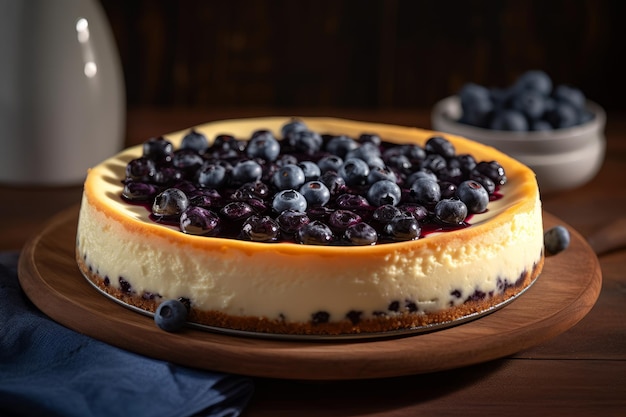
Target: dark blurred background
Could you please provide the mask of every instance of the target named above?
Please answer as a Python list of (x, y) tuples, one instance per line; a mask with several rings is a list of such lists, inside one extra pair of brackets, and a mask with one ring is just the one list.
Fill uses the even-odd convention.
[(580, 87), (589, 98), (609, 109), (625, 109), (624, 70), (618, 63), (624, 55), (625, 2), (618, 0), (471, 0), (463, 1), (409, 0), (338, 0), (209, 1), (193, 0), (101, 0), (114, 32), (123, 65), (129, 106), (190, 107), (352, 107), (377, 109), (430, 107), (438, 100), (457, 91), (464, 83), (470, 81), (489, 86), (506, 86), (527, 69), (543, 69), (557, 82)]

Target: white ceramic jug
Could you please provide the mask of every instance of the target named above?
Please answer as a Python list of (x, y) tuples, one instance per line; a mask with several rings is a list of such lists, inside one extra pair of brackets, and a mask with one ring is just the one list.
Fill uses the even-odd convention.
[(89, 168), (123, 148), (125, 129), (125, 91), (119, 56), (107, 18), (99, 2), (94, 0), (0, 0), (0, 183), (19, 185), (68, 185), (82, 183)]

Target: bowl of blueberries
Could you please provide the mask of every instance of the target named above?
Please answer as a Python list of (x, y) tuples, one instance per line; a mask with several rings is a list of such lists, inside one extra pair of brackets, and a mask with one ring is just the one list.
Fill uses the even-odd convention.
[(474, 83), (466, 83), (457, 93), (436, 103), (432, 112), (432, 125), (434, 130), (462, 136), (493, 147), (513, 157), (531, 168), (535, 173), (542, 193), (549, 193), (571, 189), (584, 185), (594, 177), (600, 168), (604, 159), (606, 142), (604, 134), (606, 115), (602, 107), (587, 98), (579, 88), (564, 84), (555, 84), (546, 72), (539, 70), (525, 71), (511, 86), (503, 88), (488, 87)]

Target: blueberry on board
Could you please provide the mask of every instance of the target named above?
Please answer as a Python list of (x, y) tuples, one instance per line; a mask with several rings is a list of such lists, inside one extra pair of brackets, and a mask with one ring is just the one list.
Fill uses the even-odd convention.
[(462, 223), (467, 216), (468, 210), (465, 204), (461, 200), (455, 199), (441, 199), (435, 207), (435, 216), (442, 223), (450, 225), (457, 225)]
[(330, 228), (324, 223), (318, 220), (314, 220), (300, 228), (296, 233), (296, 239), (298, 243), (314, 245), (328, 245), (334, 240), (334, 236)]
[(508, 131), (528, 131), (528, 122), (523, 113), (517, 110), (509, 109), (504, 109), (495, 113), (488, 128), (495, 130)]
[(202, 207), (190, 206), (181, 214), (179, 223), (181, 231), (188, 234), (212, 236), (217, 232), (220, 221), (219, 216), (211, 210)]
[(344, 236), (347, 241), (353, 245), (365, 246), (366, 245), (373, 245), (377, 242), (378, 236), (377, 231), (373, 227), (368, 224), (364, 222), (360, 222), (352, 225), (347, 228), (344, 233)]
[(322, 206), (326, 205), (329, 201), (331, 196), (330, 191), (324, 183), (320, 181), (314, 180), (315, 181), (310, 181), (304, 184), (300, 187), (299, 191), (305, 198), (307, 202), (308, 207), (318, 206)]
[(559, 225), (553, 227), (544, 233), (544, 245), (547, 255), (555, 255), (563, 251), (569, 246), (570, 242), (570, 234), (566, 227)]
[(188, 314), (187, 308), (181, 300), (173, 299), (169, 299), (160, 303), (154, 315), (154, 321), (159, 328), (168, 332), (176, 332), (181, 330), (185, 324)]
[(395, 181), (391, 181), (387, 179), (378, 181), (371, 185), (367, 192), (367, 197), (368, 201), (371, 205), (376, 207), (388, 204), (395, 206), (400, 202), (401, 196), (401, 190)]
[(166, 218), (177, 217), (189, 206), (189, 201), (184, 192), (177, 188), (168, 188), (155, 197), (152, 207), (152, 213), (157, 216)]
[(272, 206), (273, 210), (277, 213), (281, 213), (285, 210), (295, 210), (304, 212), (307, 208), (307, 201), (303, 195), (299, 192), (295, 190), (291, 189), (282, 190), (275, 194), (272, 202)]
[(209, 145), (208, 141), (205, 135), (192, 129), (192, 130), (183, 137), (181, 144), (180, 149), (189, 149), (199, 153), (204, 153), (208, 149)]
[(248, 143), (246, 149), (246, 155), (250, 158), (259, 158), (271, 162), (276, 160), (280, 153), (280, 143), (276, 140), (271, 132), (267, 131), (262, 131), (253, 136)]
[(467, 180), (458, 185), (456, 193), (456, 197), (466, 205), (469, 213), (481, 213), (486, 210), (489, 202), (489, 194), (487, 191), (479, 182), (471, 180)]
[(304, 184), (305, 180), (305, 175), (302, 169), (298, 165), (292, 164), (288, 164), (281, 167), (273, 174), (272, 181), (275, 187), (280, 190), (291, 189), (298, 189)]

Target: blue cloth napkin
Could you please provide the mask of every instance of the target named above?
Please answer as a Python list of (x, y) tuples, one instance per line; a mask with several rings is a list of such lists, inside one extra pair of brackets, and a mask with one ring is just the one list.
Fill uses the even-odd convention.
[(120, 349), (65, 328), (44, 315), (30, 302), (21, 289), (17, 277), (17, 253), (0, 253), (0, 416), (88, 417), (93, 416), (156, 417), (211, 416), (234, 417), (240, 415), (252, 396), (254, 387), (251, 378), (192, 369), (149, 358)]

